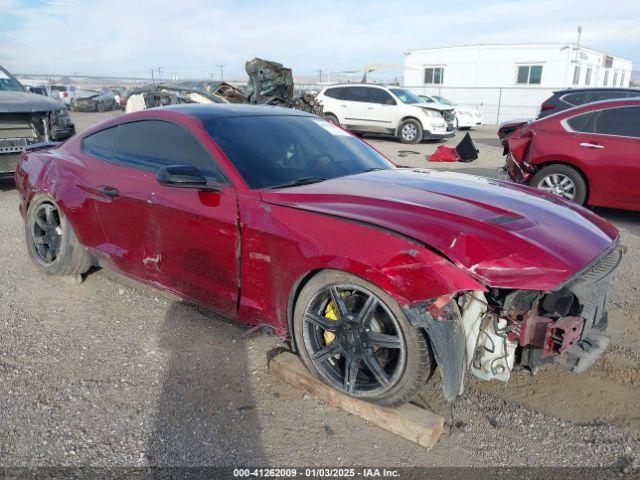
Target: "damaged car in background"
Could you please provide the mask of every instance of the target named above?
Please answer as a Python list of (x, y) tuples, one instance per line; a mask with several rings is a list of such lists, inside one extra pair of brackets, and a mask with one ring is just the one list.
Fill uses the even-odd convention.
[(130, 89), (126, 92), (126, 112), (130, 113), (156, 107), (189, 103), (207, 104), (226, 103), (236, 104), (241, 103), (281, 106), (318, 114), (322, 113), (322, 108), (311, 92), (302, 92), (298, 95), (295, 94), (294, 83), (291, 70), (276, 62), (256, 58), (244, 64), (249, 77), (249, 81), (244, 91), (226, 82), (220, 81), (189, 81), (157, 83)]
[(622, 255), (617, 229), (581, 206), (550, 193), (507, 182), (452, 172), (398, 167), (356, 136), (319, 117), (293, 109), (223, 104), (215, 105), (178, 105), (120, 116), (97, 125), (61, 145), (30, 150), (21, 158), (16, 175), (29, 255), (44, 274), (80, 277), (93, 266), (104, 266), (176, 294), (238, 321), (267, 327), (288, 338), (310, 372), (341, 392), (382, 405), (398, 405), (410, 400), (439, 367), (445, 397), (451, 401), (463, 393), (468, 372), (484, 380), (508, 381), (516, 363), (532, 371), (551, 361), (579, 373), (595, 362), (607, 346), (607, 295)]
[(64, 140), (72, 136), (75, 132), (75, 127), (68, 114), (67, 108), (62, 102), (46, 96), (28, 92), (22, 84), (6, 70), (0, 66), (0, 176), (12, 175), (20, 154), (27, 148), (38, 143)]
[(130, 113), (156, 107), (188, 103), (210, 104), (215, 103), (245, 103), (245, 97), (242, 91), (228, 83), (219, 81), (186, 81), (182, 82), (172, 82), (152, 84), (134, 88), (128, 90), (125, 111)]
[(77, 89), (75, 95), (70, 104), (70, 108), (74, 111), (88, 111), (101, 112), (114, 110), (118, 108), (115, 96), (111, 90), (107, 88), (103, 88), (98, 90), (90, 89)]

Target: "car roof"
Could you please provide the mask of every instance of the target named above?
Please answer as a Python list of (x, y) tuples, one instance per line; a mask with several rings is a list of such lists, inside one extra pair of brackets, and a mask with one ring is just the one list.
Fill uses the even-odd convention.
[(599, 92), (606, 92), (610, 91), (617, 92), (633, 92), (640, 93), (640, 89), (630, 88), (625, 88), (603, 87), (595, 87), (593, 88), (571, 88), (560, 90), (554, 91), (553, 94), (561, 95), (571, 93)]
[(312, 114), (305, 112), (288, 108), (266, 105), (228, 104), (178, 104), (146, 110), (151, 111), (160, 109), (164, 111), (171, 111), (187, 115), (202, 121), (218, 118), (243, 117), (252, 116), (306, 116), (313, 117)]
[(402, 87), (391, 86), (385, 85), (365, 83), (347, 83), (345, 84), (340, 84), (330, 85), (326, 87), (325, 86), (325, 90), (330, 88), (341, 87), (371, 87), (384, 89), (393, 88), (404, 88)]
[(632, 98), (614, 99), (602, 100), (579, 105), (566, 109), (560, 110), (540, 119), (536, 119), (535, 122), (543, 122), (547, 120), (565, 116), (565, 118), (600, 109), (611, 108), (619, 106), (640, 106), (640, 97)]

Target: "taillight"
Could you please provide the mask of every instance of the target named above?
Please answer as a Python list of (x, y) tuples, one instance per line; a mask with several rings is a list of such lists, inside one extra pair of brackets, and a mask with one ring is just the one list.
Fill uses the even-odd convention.
[(65, 98), (68, 97), (68, 92), (64, 91), (66, 92), (62, 92), (62, 96)]

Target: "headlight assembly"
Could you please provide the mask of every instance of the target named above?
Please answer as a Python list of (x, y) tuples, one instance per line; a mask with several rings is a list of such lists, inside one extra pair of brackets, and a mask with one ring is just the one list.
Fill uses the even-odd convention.
[(428, 117), (437, 118), (443, 118), (442, 113), (436, 110), (428, 109), (423, 109), (423, 111)]

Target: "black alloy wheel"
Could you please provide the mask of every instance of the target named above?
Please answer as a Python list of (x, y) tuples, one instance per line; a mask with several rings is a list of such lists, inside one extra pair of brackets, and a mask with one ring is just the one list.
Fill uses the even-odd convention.
[(407, 357), (404, 337), (398, 321), (386, 305), (375, 294), (360, 286), (351, 284), (334, 284), (317, 293), (308, 304), (304, 312), (302, 333), (306, 349), (312, 362), (321, 376), (336, 389), (353, 396), (376, 397), (386, 392), (397, 384), (404, 371)]
[(31, 226), (32, 232), (32, 238), (38, 261), (45, 265), (51, 265), (58, 257), (60, 251), (62, 236), (62, 229), (60, 215), (58, 211), (54, 205), (50, 203), (42, 203), (37, 209), (33, 217), (33, 221)]

